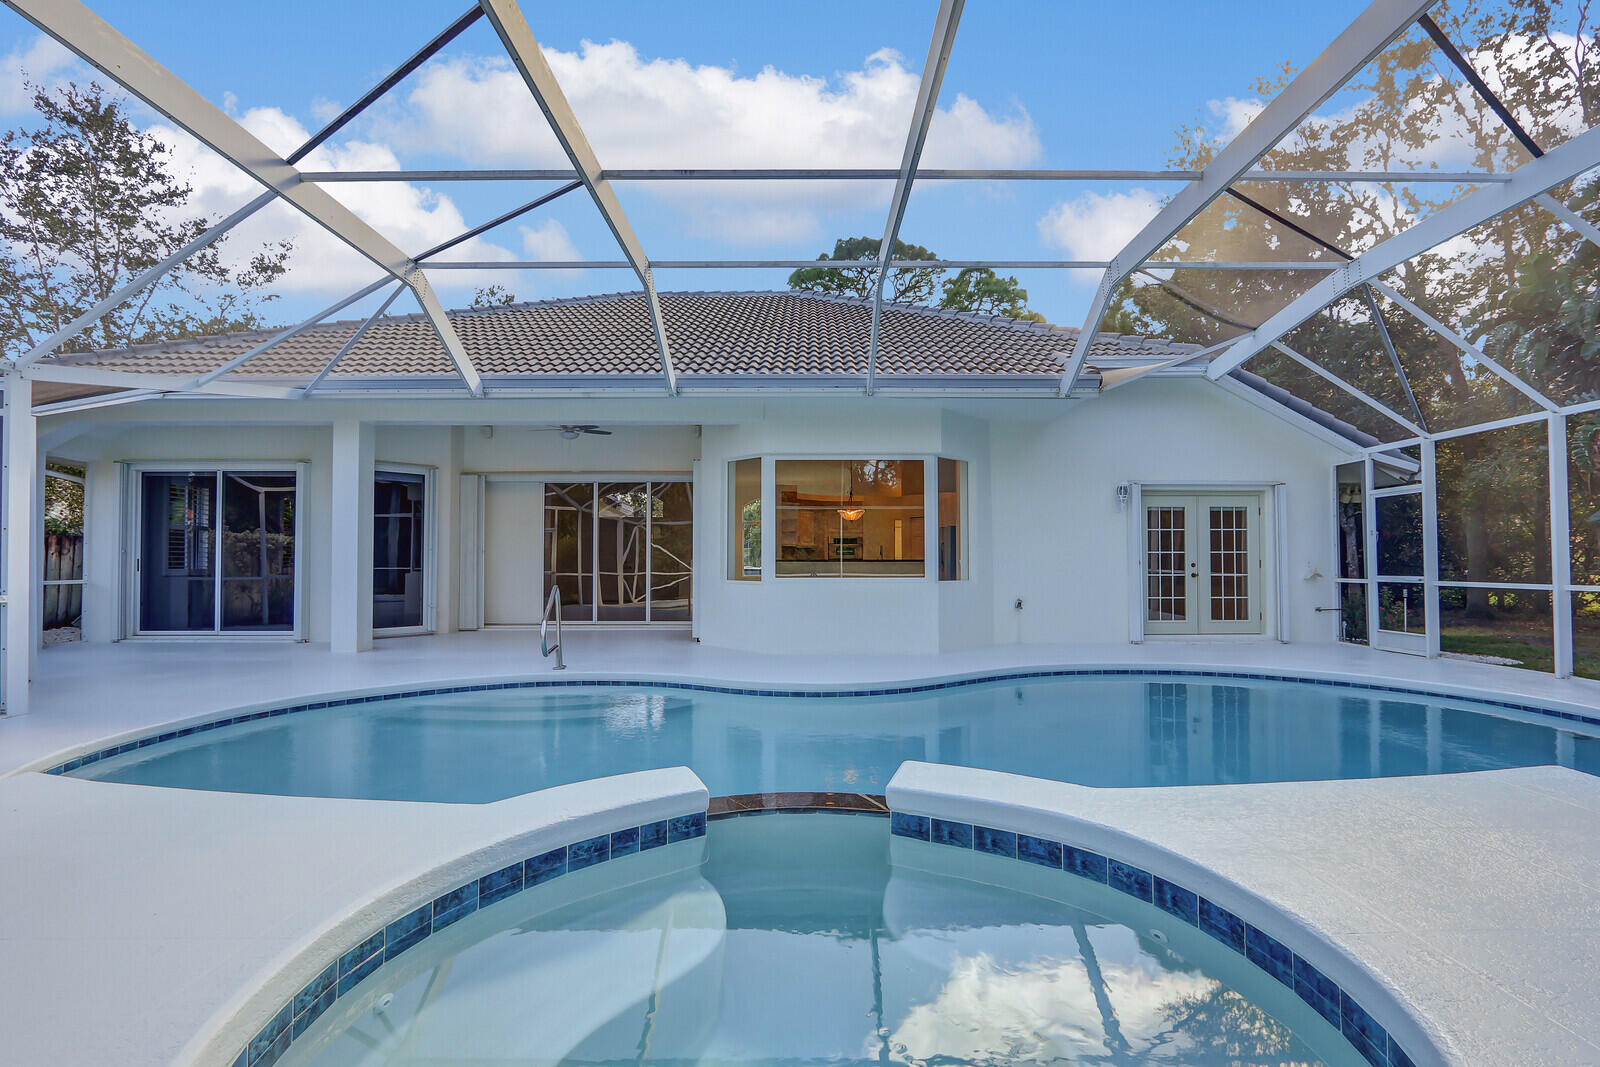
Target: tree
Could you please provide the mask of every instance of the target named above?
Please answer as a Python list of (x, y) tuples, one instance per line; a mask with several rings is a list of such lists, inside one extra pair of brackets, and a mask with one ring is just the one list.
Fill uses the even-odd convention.
[[(108, 97), (96, 83), (82, 88), (74, 82), (52, 92), (33, 86), (33, 104), (42, 122), (32, 129), (13, 129), (0, 136), (0, 351), (10, 357), (30, 348), (207, 229), (213, 221), (186, 210), (192, 189), (172, 172), (169, 147), (131, 122), (123, 101)], [(229, 266), (220, 255), (225, 237), (199, 252), (62, 346), (62, 351), (81, 351), (266, 326), (261, 309), (274, 298), (264, 290), (285, 271), (292, 246), (286, 241), (264, 244), (241, 266)]]
[[(1548, 396), (1564, 404), (1600, 396), (1600, 250), (1538, 207), (1529, 205), (1503, 215), (1387, 274), (1382, 280)], [(1413, 28), (1371, 62), (1342, 96), (1354, 100), (1330, 116), (1308, 118), (1262, 161), (1267, 168), (1300, 171), (1447, 169), (1511, 170), (1528, 159), (1527, 151), (1421, 31)], [(1241, 183), (1206, 209), (1154, 258), (1261, 260), (1328, 260), (1358, 254), (1472, 191), (1471, 185), (1328, 182)], [(1434, 15), (1538, 143), (1550, 148), (1600, 121), (1600, 41), (1587, 4), (1553, 5), (1546, 0), (1466, 0)], [(1543, 446), (1502, 431), (1459, 438), (1440, 450), (1441, 557), (1459, 568), (1453, 576), (1470, 582), (1548, 581), (1549, 558)], [(1115, 295), (1102, 328), (1212, 344), (1250, 331), (1325, 275), (1318, 271), (1139, 271)], [(1537, 410), (1519, 391), (1385, 298), (1373, 295), (1429, 429), (1465, 427)], [(1357, 289), (1287, 334), (1284, 344), (1410, 418), (1401, 379), (1391, 365), (1365, 293)], [(1245, 368), (1384, 440), (1410, 436), (1393, 422), (1274, 350), (1256, 355)], [(1178, 129), (1172, 165), (1201, 170), (1221, 147), (1196, 126)], [(1591, 177), (1553, 192), (1589, 221), (1600, 221), (1600, 187)], [(1461, 599), (1467, 618), (1493, 615), (1489, 591), (1470, 588)], [(1257, 83), (1259, 96), (1271, 96), (1293, 74), (1286, 67)], [(1293, 219), (1310, 238), (1273, 215)]]
[(498, 284), (490, 284), (476, 290), (470, 306), (476, 308), (488, 308), (509, 306), (515, 303), (516, 298), (513, 293), (506, 288)]
[(1039, 322), (1045, 321), (1044, 316), (1027, 308), (1028, 295), (1013, 276), (1000, 277), (992, 268), (969, 268), (963, 269), (943, 283), (943, 296), (939, 305), (944, 308)]
[[(966, 268), (949, 278), (947, 269), (934, 267), (892, 268), (885, 283), (886, 297), (892, 302), (930, 304), (938, 294), (938, 306), (948, 309), (1044, 322), (1043, 316), (1027, 308), (1027, 294), (1014, 277), (999, 277), (991, 268)], [(809, 267), (796, 270), (789, 277), (790, 288), (870, 299), (875, 295), (877, 267)], [(832, 254), (819, 254), (818, 262), (876, 260), (881, 246), (880, 239), (863, 236), (837, 239)], [(896, 240), (892, 259), (923, 262), (937, 260), (937, 256), (926, 248)]]

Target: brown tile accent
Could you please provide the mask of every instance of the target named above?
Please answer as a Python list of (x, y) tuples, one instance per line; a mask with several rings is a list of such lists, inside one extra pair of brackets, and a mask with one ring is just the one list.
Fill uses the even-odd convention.
[(884, 796), (876, 794), (817, 792), (782, 792), (777, 793), (747, 794), (715, 797), (710, 800), (708, 815), (712, 816), (759, 811), (799, 811), (838, 810), (888, 813)]

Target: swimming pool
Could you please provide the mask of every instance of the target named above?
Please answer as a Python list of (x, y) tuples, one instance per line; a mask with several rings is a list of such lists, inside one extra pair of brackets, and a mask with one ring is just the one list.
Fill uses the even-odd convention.
[(682, 866), (624, 888), (605, 888), (626, 863), (642, 870), (663, 852), (632, 856), (488, 906), (380, 968), (297, 1039), (281, 1063), (307, 1067), (374, 1067), (429, 1063), (641, 1063), (778, 1065), (817, 1064), (1083, 1063), (1344, 1065), (1362, 1062), (1337, 1031), (1289, 991), (1211, 939), (1101, 885), (968, 852), (941, 849), (939, 870), (891, 865), (887, 819), (836, 815), (772, 815), (710, 823), (705, 864)]
[(1128, 673), (1013, 679), (875, 696), (797, 698), (631, 685), (582, 685), (436, 694), (301, 711), (160, 741), (70, 770), (78, 776), (119, 782), (286, 795), (483, 803), (559, 784), (650, 768), (687, 765), (718, 795), (783, 791), (881, 792), (902, 761), (918, 760), (986, 768), (1095, 786), (1146, 786), (1353, 778), (1449, 772), (1561, 763), (1600, 774), (1600, 743), (1586, 733), (1553, 728), (1471, 701), (1296, 681)]

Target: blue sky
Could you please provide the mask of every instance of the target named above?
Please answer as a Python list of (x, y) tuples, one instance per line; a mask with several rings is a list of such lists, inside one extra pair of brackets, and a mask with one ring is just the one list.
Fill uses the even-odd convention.
[[(892, 166), (897, 163), (937, 5), (908, 2), (872, 4), (637, 3), (525, 4), (524, 9), (605, 166)], [(994, 3), (968, 3), (950, 62), (925, 162), (929, 166), (1156, 168), (1166, 166), (1176, 127), (1197, 122), (1224, 134), (1257, 77), (1310, 60), (1364, 5), (1357, 3)], [(464, 1), (371, 3), (285, 1), (271, 7), (168, 0), (98, 0), (93, 7), (124, 34), (285, 153), (461, 12)], [(486, 21), (482, 21), (339, 137), (308, 169), (554, 166), (560, 162)], [(881, 234), (889, 186), (872, 183), (667, 186), (619, 184), (619, 194), (649, 255), (654, 259), (811, 257), (842, 235)], [(1088, 258), (1116, 247), (1170, 188), (1155, 184), (923, 183), (913, 195), (901, 236), (949, 258)], [(334, 185), (337, 195), (412, 253), (542, 192), (538, 185), (473, 183), (427, 187)], [(577, 192), (464, 248), (462, 258), (616, 259), (618, 253), (588, 200)], [(278, 208), (239, 232), (236, 248), (283, 230), (297, 234), (299, 249), (277, 315), (295, 321), (376, 276), (371, 267)], [(47, 82), (76, 72), (30, 25), (9, 10), (0, 16), (0, 127), (24, 123), (19, 67)], [(252, 197), (252, 185), (205, 151), (173, 138), (202, 210), (217, 216)], [(1053, 321), (1076, 325), (1098, 278), (1093, 272), (1018, 272), (1036, 308)], [(632, 288), (626, 271), (508, 273), (501, 281), (523, 299)], [(782, 287), (787, 272), (671, 271), (657, 276), (663, 289)], [(483, 279), (445, 273), (434, 278), (449, 304), (465, 303)]]

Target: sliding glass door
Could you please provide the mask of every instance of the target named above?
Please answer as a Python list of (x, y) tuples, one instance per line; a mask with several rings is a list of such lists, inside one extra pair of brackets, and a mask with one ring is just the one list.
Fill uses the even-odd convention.
[(554, 586), (561, 589), (563, 620), (588, 622), (689, 622), (692, 591), (692, 491), (686, 481), (545, 482), (543, 598)]
[(291, 633), (295, 630), (296, 522), (297, 476), (295, 471), (212, 470), (141, 473), (139, 486), (140, 538), (137, 562), (138, 633)]
[(428, 476), (424, 471), (376, 470), (374, 489), (373, 630), (392, 633), (418, 633), (432, 630), (427, 567), (428, 531), (427, 526)]

